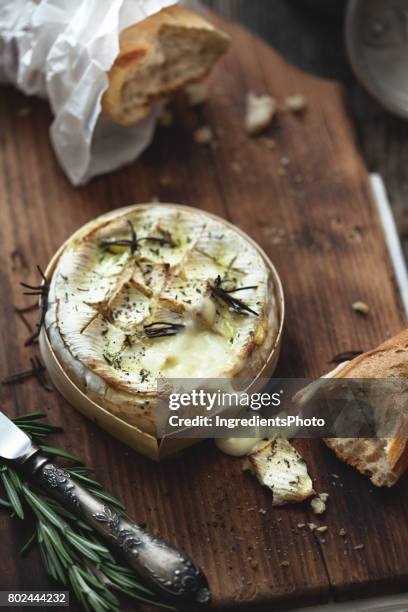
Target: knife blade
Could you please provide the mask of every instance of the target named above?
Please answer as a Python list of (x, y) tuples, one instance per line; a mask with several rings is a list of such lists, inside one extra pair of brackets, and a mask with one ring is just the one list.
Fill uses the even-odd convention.
[(8, 418), (0, 410), (0, 457), (9, 460), (14, 460), (19, 461), (26, 457), (33, 445), (29, 437)]
[(180, 608), (193, 605), (201, 607), (210, 604), (211, 596), (206, 577), (200, 568), (182, 551), (149, 534), (126, 515), (120, 513), (110, 505), (96, 497), (65, 470), (51, 462), (22, 430), (0, 410), (0, 457), (12, 462), (14, 468), (24, 473), (25, 477), (30, 480), (89, 524), (113, 546), (117, 549), (135, 571), (155, 592), (161, 594), (164, 600)]

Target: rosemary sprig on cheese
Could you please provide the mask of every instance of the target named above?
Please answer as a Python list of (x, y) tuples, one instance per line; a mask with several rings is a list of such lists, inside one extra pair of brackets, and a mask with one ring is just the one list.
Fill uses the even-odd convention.
[(154, 236), (147, 236), (138, 238), (132, 221), (128, 220), (127, 223), (130, 229), (130, 239), (119, 239), (111, 238), (107, 239), (103, 239), (99, 242), (103, 248), (110, 249), (114, 247), (124, 247), (129, 248), (132, 255), (137, 251), (139, 247), (141, 242), (146, 241), (155, 242), (160, 244), (161, 246), (166, 245), (173, 247), (175, 246), (174, 242), (171, 240)]
[(162, 337), (171, 336), (175, 335), (185, 328), (185, 324), (178, 324), (170, 322), (162, 321), (157, 321), (144, 326), (144, 332), (148, 338), (155, 338)]
[(254, 316), (258, 316), (257, 312), (251, 308), (241, 300), (230, 295), (233, 293), (250, 289), (257, 289), (257, 286), (240, 287), (227, 290), (221, 286), (225, 280), (223, 281), (219, 274), (214, 283), (210, 285), (210, 290), (212, 295), (226, 304), (231, 311), (238, 314), (253, 314)]

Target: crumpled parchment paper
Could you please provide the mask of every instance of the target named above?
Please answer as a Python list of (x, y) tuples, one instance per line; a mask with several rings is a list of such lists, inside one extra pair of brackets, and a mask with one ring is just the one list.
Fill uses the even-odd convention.
[(50, 135), (55, 152), (62, 167), (72, 184), (80, 186), (96, 175), (111, 171), (137, 158), (151, 141), (159, 108), (143, 121), (131, 127), (120, 126), (104, 118), (101, 113), (101, 98), (108, 85), (107, 72), (113, 63), (119, 51), (119, 31), (172, 4), (177, 0), (2, 0), (0, 4), (0, 83), (11, 83), (28, 95), (39, 95), (48, 99), (55, 117), (50, 129)]

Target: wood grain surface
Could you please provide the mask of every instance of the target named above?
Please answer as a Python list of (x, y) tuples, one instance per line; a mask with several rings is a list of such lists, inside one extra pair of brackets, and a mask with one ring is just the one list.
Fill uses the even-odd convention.
[(203, 0), (207, 4), (229, 19), (243, 23), (270, 44), (292, 63), (309, 73), (340, 81), (344, 89), (345, 102), (358, 142), (358, 147), (369, 170), (380, 173), (384, 179), (399, 231), (405, 255), (408, 261), (408, 121), (391, 114), (367, 93), (354, 76), (348, 60), (344, 42), (344, 15), (347, 4), (346, 0), (275, 0), (258, 0), (251, 2), (244, 0)]
[[(181, 100), (175, 105), (176, 121), (172, 128), (159, 128), (154, 143), (140, 160), (81, 189), (72, 189), (56, 162), (46, 133), (52, 119), (46, 102), (26, 98), (9, 88), (0, 89), (0, 239), (1, 243), (0, 370), (2, 377), (24, 369), (35, 349), (22, 348), (28, 332), (13, 312), (13, 306), (26, 304), (18, 283), (35, 281), (35, 263), (45, 266), (55, 249), (80, 225), (103, 212), (132, 203), (157, 199), (197, 206), (231, 220), (257, 240), (276, 264), (284, 285), (287, 304), (286, 330), (278, 373), (282, 376), (317, 376), (328, 370), (331, 356), (349, 349), (368, 349), (406, 325), (392, 276), (384, 241), (370, 193), (366, 169), (356, 149), (355, 136), (346, 112), (342, 89), (337, 83), (310, 76), (287, 64), (276, 52), (236, 25), (227, 24), (214, 17), (233, 37), (233, 48), (211, 78), (212, 98), (202, 110), (187, 109)], [(18, 387), (1, 389), (1, 405), (9, 415), (40, 409), (48, 413), (51, 420), (66, 427), (66, 433), (53, 442), (81, 456), (107, 488), (126, 503), (131, 516), (162, 537), (186, 549), (204, 569), (209, 577), (216, 609), (269, 610), (311, 603), (402, 590), (408, 579), (408, 494), (406, 477), (390, 491), (374, 490), (367, 479), (341, 463), (318, 441), (301, 440), (297, 444), (308, 463), (317, 491), (330, 493), (327, 513), (320, 519), (311, 514), (308, 504), (272, 510), (270, 493), (241, 471), (242, 461), (224, 456), (208, 441), (163, 464), (155, 465), (108, 436), (73, 410), (57, 393), (46, 393), (32, 381)], [(0, 516), (0, 589), (36, 589), (50, 587), (35, 551), (23, 560), (18, 553), (31, 531), (2, 512)], [(302, 117), (280, 112), (265, 138), (249, 139), (243, 129), (245, 94), (249, 89), (273, 94), (281, 103), (287, 95), (300, 92), (308, 98), (308, 110)], [(194, 143), (192, 131), (200, 125), (210, 124), (217, 135), (214, 146), (201, 147)], [(330, 526), (323, 538), (296, 526), (312, 520)], [(363, 318), (350, 308), (356, 299), (369, 303), (370, 315)], [(346, 537), (339, 536), (339, 529), (346, 528)]]

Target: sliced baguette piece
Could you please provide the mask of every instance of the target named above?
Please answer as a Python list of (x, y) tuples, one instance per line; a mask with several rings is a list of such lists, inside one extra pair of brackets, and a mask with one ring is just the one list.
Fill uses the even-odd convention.
[(229, 37), (216, 29), (199, 15), (181, 6), (173, 5), (124, 30), (120, 36), (120, 52), (109, 73), (109, 86), (103, 97), (102, 106), (105, 115), (117, 123), (124, 125), (128, 125), (138, 122), (148, 116), (155, 101), (165, 97), (193, 82), (197, 82), (204, 78), (221, 55), (229, 48)]
[(307, 470), (307, 465), (295, 448), (283, 436), (279, 435), (268, 441), (259, 443), (248, 456), (244, 468), (252, 472), (257, 478), (261, 484), (271, 489), (273, 495), (272, 506), (281, 506), (287, 503), (296, 503), (301, 502), (315, 494), (310, 477)]
[[(331, 438), (325, 439), (325, 443), (335, 452), (338, 458), (353, 466), (361, 473), (369, 476), (374, 485), (390, 487), (396, 483), (408, 466), (408, 447), (406, 435), (406, 422), (402, 415), (401, 422), (397, 425), (394, 437), (388, 438)], [(386, 341), (377, 348), (361, 355), (336, 370), (333, 377), (338, 378), (407, 378), (407, 388), (408, 386), (408, 328), (396, 336)], [(401, 435), (405, 430), (405, 436)]]

